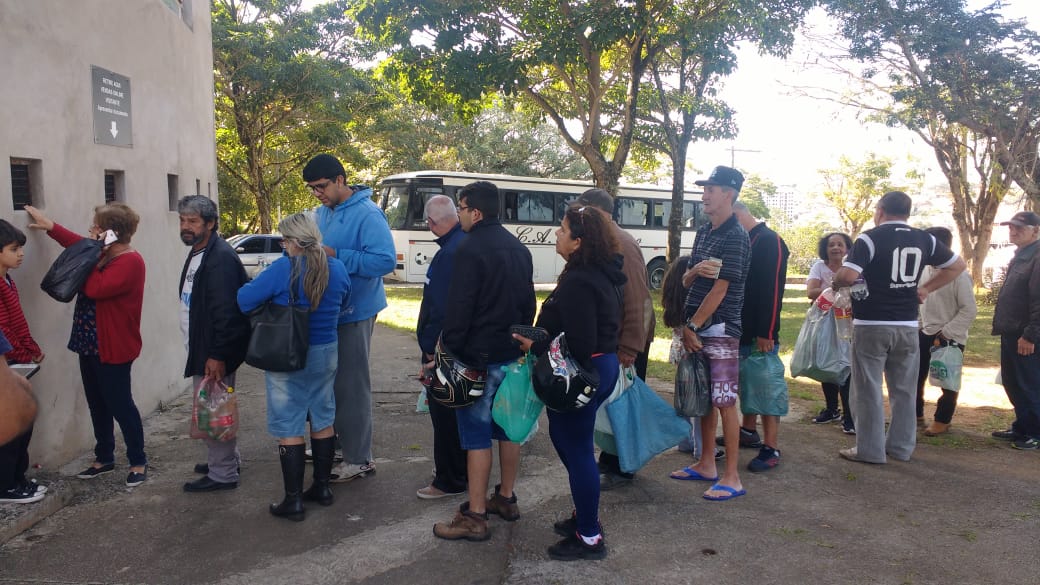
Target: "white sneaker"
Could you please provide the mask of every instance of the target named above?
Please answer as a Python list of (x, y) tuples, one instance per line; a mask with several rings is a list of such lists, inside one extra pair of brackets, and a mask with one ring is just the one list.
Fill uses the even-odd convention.
[(4, 492), (0, 492), (0, 503), (18, 503), (20, 504), (36, 502), (43, 499), (45, 494), (41, 493), (35, 489), (30, 490), (23, 486), (17, 486)]
[(330, 477), (330, 482), (337, 483), (347, 482), (360, 477), (362, 478), (371, 473), (375, 473), (375, 467), (373, 462), (369, 462), (364, 464), (354, 464), (342, 463), (333, 468)]

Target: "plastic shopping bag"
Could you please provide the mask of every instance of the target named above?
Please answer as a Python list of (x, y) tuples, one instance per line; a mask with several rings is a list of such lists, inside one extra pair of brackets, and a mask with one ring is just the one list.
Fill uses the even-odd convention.
[(707, 358), (703, 352), (699, 351), (686, 354), (678, 364), (675, 379), (674, 408), (678, 416), (696, 418), (709, 415), (712, 408), (710, 370)]
[(606, 409), (606, 405), (616, 400), (623, 392), (629, 388), (635, 378), (635, 370), (631, 367), (621, 367), (617, 381), (614, 389), (597, 411), (594, 428), (594, 443), (603, 451), (612, 455), (617, 455), (617, 448), (609, 418)]
[(233, 388), (218, 380), (210, 378), (203, 378), (195, 390), (194, 395), (190, 434), (191, 438), (214, 439), (221, 441), (227, 441), (232, 439), (236, 436), (239, 422), (239, 415), (236, 396)]
[(531, 436), (543, 409), (544, 405), (534, 392), (531, 376), (530, 353), (514, 362), (502, 367), (506, 374), (495, 395), (492, 410), (492, 418), (502, 429), (511, 442), (525, 443)]
[(606, 406), (617, 447), (621, 470), (626, 473), (635, 473), (659, 453), (676, 446), (684, 439), (688, 437), (691, 429), (690, 423), (686, 419), (676, 415), (674, 408), (661, 398), (640, 379), (636, 377), (630, 387), (620, 394), (618, 398)]
[(851, 371), (849, 359), (851, 344), (839, 337), (832, 308), (822, 310), (814, 303), (809, 309), (796, 341), (791, 361), (791, 377), (805, 376), (823, 383), (843, 384), (848, 378)]
[(42, 290), (59, 302), (70, 302), (82, 288), (90, 274), (101, 258), (103, 246), (101, 241), (88, 238), (83, 238), (69, 246), (56, 258), (42, 280), (40, 285)]
[(929, 381), (932, 385), (955, 392), (960, 390), (963, 362), (963, 352), (953, 344), (930, 348), (929, 369)]
[(785, 370), (784, 365), (776, 353), (754, 352), (739, 361), (739, 383), (741, 412), (746, 415), (754, 414), (776, 416), (785, 416), (788, 412), (788, 388), (784, 376)]

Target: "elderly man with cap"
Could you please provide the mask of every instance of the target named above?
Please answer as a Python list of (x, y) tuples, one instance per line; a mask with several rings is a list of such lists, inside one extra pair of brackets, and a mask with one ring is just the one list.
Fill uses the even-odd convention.
[(995, 438), (1010, 440), (1015, 448), (1025, 450), (1040, 450), (1040, 354), (1036, 350), (1036, 345), (1040, 340), (1040, 239), (1040, 215), (1023, 210), (1001, 225), (1008, 226), (1010, 239), (1017, 249), (1009, 265), (996, 304), (993, 318), (992, 335), (1000, 335), (1001, 379), (1008, 397), (1014, 408), (1016, 419), (1008, 430), (992, 432)]
[(308, 162), (302, 172), (304, 181), (321, 204), (316, 211), (316, 222), (322, 235), (324, 248), (328, 256), (339, 259), (345, 265), (351, 284), (351, 294), (345, 300), (338, 317), (338, 366), (334, 383), (336, 414), (334, 426), (343, 454), (343, 462), (332, 471), (332, 482), (345, 482), (375, 472), (372, 451), (372, 403), (369, 359), (371, 340), (377, 313), (387, 306), (382, 277), (392, 271), (396, 264), (395, 248), (387, 220), (383, 212), (372, 200), (372, 189), (363, 185), (348, 185), (342, 164), (331, 154), (319, 154)]
[(703, 210), (711, 222), (698, 229), (689, 266), (682, 279), (688, 290), (685, 308), (686, 328), (683, 332), (683, 344), (688, 351), (703, 351), (710, 365), (712, 412), (701, 419), (702, 445), (712, 445), (717, 427), (716, 408), (721, 414), (725, 448), (728, 455), (723, 473), (719, 476), (714, 456), (702, 456), (698, 463), (672, 473), (670, 477), (677, 480), (712, 482), (712, 486), (702, 494), (705, 499), (716, 501), (728, 500), (745, 494), (738, 472), (738, 453), (740, 418), (737, 411), (739, 342), (742, 335), (742, 310), (750, 260), (750, 244), (748, 234), (738, 221), (733, 209), (744, 179), (740, 172), (730, 167), (717, 166), (707, 180), (696, 181), (697, 185), (704, 186)]
[[(642, 379), (646, 378), (649, 348), (654, 336), (655, 316), (648, 286), (647, 271), (639, 244), (634, 237), (613, 221), (614, 198), (604, 189), (593, 188), (586, 191), (579, 196), (578, 203), (596, 209), (610, 222), (623, 259), (622, 270), (627, 279), (623, 287), (623, 299), (617, 352), (620, 363), (625, 367), (634, 366), (637, 375)], [(621, 471), (617, 454), (601, 451), (599, 461), (601, 490), (609, 490), (631, 483), (635, 474)]]

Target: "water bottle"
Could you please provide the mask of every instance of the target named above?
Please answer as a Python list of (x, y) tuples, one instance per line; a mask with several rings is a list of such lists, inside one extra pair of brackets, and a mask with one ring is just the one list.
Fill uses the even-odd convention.
[(865, 299), (869, 296), (869, 290), (865, 281), (861, 276), (860, 278), (856, 279), (851, 286), (851, 296), (853, 300), (861, 301)]
[(852, 337), (852, 317), (850, 292), (849, 288), (840, 288), (834, 297), (833, 306), (837, 334), (842, 340), (850, 341)]

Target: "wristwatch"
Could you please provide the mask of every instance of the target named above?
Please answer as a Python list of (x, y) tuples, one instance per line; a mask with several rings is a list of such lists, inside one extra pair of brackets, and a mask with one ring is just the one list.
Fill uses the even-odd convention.
[(686, 325), (685, 325), (691, 332), (696, 333), (694, 334), (699, 333), (702, 329), (699, 327), (693, 324), (692, 321), (687, 321)]

